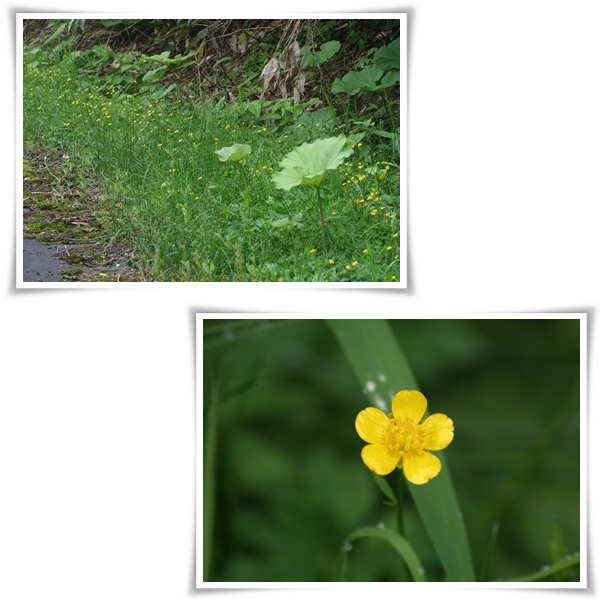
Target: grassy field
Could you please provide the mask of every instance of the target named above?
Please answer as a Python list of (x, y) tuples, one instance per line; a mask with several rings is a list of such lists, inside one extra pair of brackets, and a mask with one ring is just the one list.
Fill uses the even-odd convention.
[[(357, 102), (363, 94), (338, 93), (340, 108), (333, 106), (334, 93), (321, 82), (307, 101), (295, 103), (292, 98), (260, 99), (262, 82), (238, 88), (236, 97), (214, 95), (206, 100), (198, 80), (187, 83), (168, 78), (180, 68), (194, 69), (182, 55), (156, 54), (153, 61), (140, 52), (116, 52), (103, 42), (82, 49), (62, 31), (50, 44), (31, 40), (24, 48), (23, 83), (23, 126), (25, 151), (40, 148), (62, 153), (65, 171), (79, 175), (81, 188), (89, 187), (91, 180), (103, 188), (102, 220), (109, 230), (108, 240), (125, 240), (134, 251), (133, 264), (141, 279), (151, 281), (283, 281), (316, 282), (397, 282), (400, 277), (400, 199), (398, 118), (388, 96), (375, 94), (380, 106)], [(347, 139), (353, 152), (335, 167), (328, 169), (320, 188), (328, 246), (325, 253), (316, 190), (311, 186), (298, 186), (286, 191), (278, 188), (273, 179), (286, 155), (301, 145), (342, 135)], [(251, 152), (239, 162), (221, 161), (215, 151), (238, 144), (250, 145)], [(240, 76), (252, 74), (250, 66)], [(85, 41), (85, 29), (78, 39)]]

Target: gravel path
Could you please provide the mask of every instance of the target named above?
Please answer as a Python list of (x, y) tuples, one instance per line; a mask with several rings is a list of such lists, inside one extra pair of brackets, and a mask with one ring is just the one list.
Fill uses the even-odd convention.
[(64, 281), (59, 272), (70, 268), (69, 264), (59, 260), (56, 256), (62, 246), (55, 243), (43, 243), (33, 239), (23, 239), (23, 282), (60, 282)]

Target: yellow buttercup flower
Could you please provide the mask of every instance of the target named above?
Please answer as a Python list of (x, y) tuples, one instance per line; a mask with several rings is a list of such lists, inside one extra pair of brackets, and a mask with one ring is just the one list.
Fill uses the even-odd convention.
[(423, 394), (417, 391), (401, 390), (392, 399), (392, 413), (388, 415), (374, 407), (367, 408), (359, 413), (354, 424), (360, 437), (369, 444), (362, 449), (361, 456), (367, 467), (378, 475), (389, 475), (396, 467), (402, 469), (410, 482), (417, 485), (424, 484), (438, 475), (441, 469), (440, 459), (428, 451), (442, 450), (450, 444), (454, 436), (454, 426), (452, 420), (443, 413), (434, 413), (421, 422), (426, 412), (427, 401)]

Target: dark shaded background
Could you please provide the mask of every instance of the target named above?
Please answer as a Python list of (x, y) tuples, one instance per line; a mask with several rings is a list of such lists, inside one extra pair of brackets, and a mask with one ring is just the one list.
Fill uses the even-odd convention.
[[(331, 581), (343, 538), (356, 527), (381, 523), (394, 528), (396, 520), (359, 456), (363, 444), (354, 430), (355, 415), (369, 403), (325, 322), (318, 320), (244, 320), (233, 322), (204, 320), (204, 401), (217, 393), (219, 413), (216, 465), (216, 506), (211, 569), (206, 581)], [(579, 551), (579, 352), (579, 320), (557, 320), (466, 320), (399, 320), (390, 322), (433, 412), (445, 412), (455, 421), (455, 438), (446, 453), (467, 527), (478, 574), (493, 522), (499, 521), (500, 528), (487, 580), (506, 579), (535, 572), (550, 561), (550, 544), (555, 520), (559, 524), (569, 553)], [(357, 540), (349, 557), (347, 581), (394, 581), (403, 578), (398, 555), (383, 541)], [(429, 581), (444, 579), (438, 562), (410, 499), (406, 496), (406, 534), (426, 567)]]

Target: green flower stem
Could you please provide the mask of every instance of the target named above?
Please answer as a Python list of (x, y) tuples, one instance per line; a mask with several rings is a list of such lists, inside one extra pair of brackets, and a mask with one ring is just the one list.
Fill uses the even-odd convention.
[(404, 478), (403, 474), (401, 470), (396, 470), (397, 488), (397, 502), (396, 507), (397, 513), (398, 531), (401, 536), (405, 538), (403, 515), (403, 505), (404, 483)]
[(324, 253), (327, 254), (327, 240), (325, 226), (323, 210), (320, 193), (319, 187), (316, 187), (317, 194), (319, 206), (320, 215), (323, 240)]

